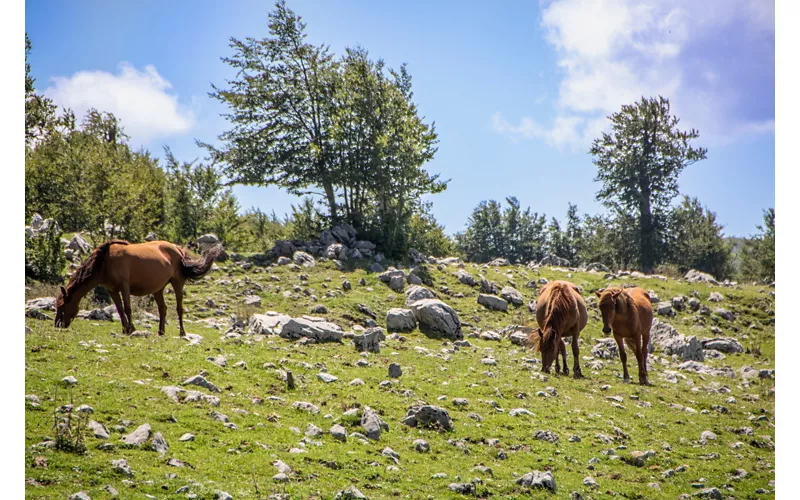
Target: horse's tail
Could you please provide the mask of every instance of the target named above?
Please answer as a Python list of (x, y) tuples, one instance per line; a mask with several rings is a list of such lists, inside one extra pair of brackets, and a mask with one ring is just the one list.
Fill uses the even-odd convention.
[(181, 270), (184, 277), (191, 280), (199, 279), (205, 276), (210, 271), (213, 264), (217, 257), (222, 253), (223, 249), (222, 245), (218, 244), (203, 253), (199, 258), (194, 259), (189, 256), (188, 253), (184, 253), (181, 264)]

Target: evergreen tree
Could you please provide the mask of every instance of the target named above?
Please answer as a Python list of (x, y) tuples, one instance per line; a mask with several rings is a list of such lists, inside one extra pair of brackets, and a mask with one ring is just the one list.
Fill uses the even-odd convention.
[(659, 234), (663, 229), (670, 202), (678, 193), (677, 178), (686, 166), (706, 158), (706, 149), (692, 147), (689, 142), (700, 136), (697, 130), (683, 131), (678, 130), (679, 119), (670, 114), (670, 105), (667, 99), (660, 96), (656, 98), (645, 98), (632, 105), (623, 105), (622, 110), (610, 116), (612, 131), (594, 140), (590, 151), (598, 168), (598, 174), (595, 180), (603, 184), (596, 197), (608, 205), (617, 205), (627, 212), (634, 213), (638, 221), (638, 262), (644, 272), (651, 272), (659, 257)]

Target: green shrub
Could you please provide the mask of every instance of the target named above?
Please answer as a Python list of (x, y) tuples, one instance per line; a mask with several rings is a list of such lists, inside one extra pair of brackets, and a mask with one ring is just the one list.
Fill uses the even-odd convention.
[(62, 283), (64, 270), (66, 266), (66, 260), (61, 240), (62, 233), (58, 230), (50, 229), (32, 237), (26, 235), (25, 246), (25, 260), (26, 276), (41, 281), (51, 283)]

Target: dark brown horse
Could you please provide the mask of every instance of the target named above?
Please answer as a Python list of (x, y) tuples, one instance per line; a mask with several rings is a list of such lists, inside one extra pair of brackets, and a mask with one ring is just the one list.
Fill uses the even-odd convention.
[(578, 342), (580, 333), (585, 327), (588, 321), (588, 315), (584, 301), (575, 285), (566, 281), (552, 281), (542, 288), (536, 307), (536, 316), (539, 327), (532, 335), (538, 334), (538, 338), (528, 338), (535, 344), (542, 355), (543, 372), (548, 373), (555, 357), (557, 374), (559, 370), (558, 356), (560, 352), (564, 362), (564, 374), (568, 374), (566, 354), (566, 347), (562, 339), (566, 337), (571, 337), (574, 378), (582, 378), (580, 364)]
[(165, 330), (166, 308), (163, 292), (167, 284), (171, 284), (175, 294), (181, 336), (185, 335), (183, 320), (183, 289), (185, 281), (202, 278), (210, 271), (213, 263), (222, 251), (222, 246), (218, 245), (208, 250), (198, 259), (191, 258), (186, 250), (165, 241), (157, 241), (135, 244), (120, 240), (111, 240), (97, 247), (82, 265), (75, 272), (66, 288), (62, 286), (56, 301), (55, 327), (68, 327), (77, 314), (80, 301), (88, 292), (101, 285), (107, 289), (115, 304), (123, 326), (123, 333), (131, 334), (134, 330), (131, 313), (130, 296), (153, 295), (159, 310), (159, 335), (163, 335)]
[(598, 305), (601, 311), (603, 324), (603, 333), (607, 335), (613, 331), (623, 368), (623, 375), (625, 382), (630, 380), (627, 365), (627, 357), (624, 344), (627, 343), (636, 356), (639, 370), (639, 383), (643, 385), (649, 385), (647, 369), (647, 358), (653, 314), (650, 296), (646, 291), (639, 287), (625, 288), (614, 287), (595, 292), (599, 299)]

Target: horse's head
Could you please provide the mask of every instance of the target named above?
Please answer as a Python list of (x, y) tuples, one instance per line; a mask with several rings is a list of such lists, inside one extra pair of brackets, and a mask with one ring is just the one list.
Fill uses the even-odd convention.
[(74, 293), (70, 294), (68, 290), (61, 285), (60, 291), (56, 299), (56, 310), (54, 326), (58, 328), (68, 328), (71, 322), (77, 315), (80, 302), (80, 298), (76, 297)]
[(539, 327), (536, 331), (538, 337), (537, 350), (540, 350), (542, 361), (542, 371), (545, 373), (549, 373), (552, 365), (558, 354), (559, 340), (554, 329), (548, 326), (544, 331)]
[(611, 324), (612, 326), (616, 314), (620, 309), (620, 304), (622, 299), (620, 296), (623, 290), (622, 288), (607, 288), (609, 289), (594, 291), (598, 298), (598, 305), (601, 312), (603, 323), (603, 333), (607, 335), (611, 332)]

